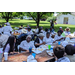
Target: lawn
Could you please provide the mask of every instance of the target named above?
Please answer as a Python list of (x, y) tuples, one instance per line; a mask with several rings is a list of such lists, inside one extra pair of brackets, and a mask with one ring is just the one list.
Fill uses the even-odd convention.
[[(10, 19), (9, 21), (12, 27), (12, 28), (17, 27), (19, 27), (21, 25), (27, 26), (28, 24), (33, 28), (35, 28), (36, 24), (37, 23), (33, 20), (24, 20), (16, 19), (12, 19), (12, 22)], [(60, 26), (64, 28), (63, 29), (64, 31), (66, 27), (69, 27), (70, 28), (72, 33), (75, 31), (75, 25), (62, 24), (59, 24), (55, 25), (55, 31), (59, 31), (58, 30)], [(41, 26), (45, 29), (46, 28), (50, 28), (50, 23), (46, 21), (40, 21), (40, 26)], [(4, 24), (5, 23), (7, 22), (3, 19), (0, 19), (0, 25)]]

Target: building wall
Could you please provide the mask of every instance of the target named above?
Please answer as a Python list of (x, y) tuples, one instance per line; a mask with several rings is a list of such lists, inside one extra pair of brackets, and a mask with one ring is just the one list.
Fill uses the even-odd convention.
[(61, 15), (57, 17), (57, 23), (59, 24), (63, 24), (64, 22), (64, 17), (68, 17), (68, 24), (70, 24), (75, 25), (75, 16), (69, 14), (67, 15)]

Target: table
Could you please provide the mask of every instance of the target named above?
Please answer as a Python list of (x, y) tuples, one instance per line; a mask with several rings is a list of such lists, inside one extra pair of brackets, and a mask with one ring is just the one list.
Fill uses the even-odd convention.
[[(26, 52), (15, 55), (12, 55), (8, 57), (8, 62), (20, 62), (27, 61), (27, 57), (32, 53), (29, 53), (27, 50)], [(46, 52), (46, 50), (41, 53), (36, 55), (35, 60), (36, 58), (37, 62), (45, 62), (45, 61), (55, 58), (53, 56), (49, 56)], [(2, 61), (4, 62), (4, 57)]]
[(71, 38), (69, 39), (75, 38), (74, 34), (70, 34), (70, 35), (65, 36), (67, 37)]

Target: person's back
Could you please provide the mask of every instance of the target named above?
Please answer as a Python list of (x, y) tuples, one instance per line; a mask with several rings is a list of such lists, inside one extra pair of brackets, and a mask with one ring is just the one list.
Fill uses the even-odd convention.
[(53, 49), (54, 53), (55, 56), (57, 60), (54, 62), (70, 62), (69, 58), (64, 56), (65, 50), (63, 47), (59, 46), (58, 46)]
[(10, 36), (11, 34), (9, 33), (13, 31), (12, 30), (11, 26), (6, 26), (4, 27), (3, 28), (3, 33)]
[(75, 62), (75, 54), (74, 56), (75, 52), (75, 47), (71, 45), (67, 45), (65, 48), (65, 51), (67, 55), (65, 56), (69, 58), (71, 62)]

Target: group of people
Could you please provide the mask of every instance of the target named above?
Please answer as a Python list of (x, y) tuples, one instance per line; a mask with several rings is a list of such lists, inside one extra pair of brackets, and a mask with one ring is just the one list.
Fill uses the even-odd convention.
[[(3, 27), (1, 25), (0, 28), (0, 42), (1, 44), (0, 45), (4, 45), (2, 46), (3, 48), (3, 52), (8, 52), (10, 55), (10, 53), (13, 54), (15, 53), (15, 50), (16, 38), (19, 39), (21, 39), (21, 37), (26, 36), (25, 40), (23, 40), (16, 46), (19, 46), (18, 51), (19, 54), (19, 51), (25, 51), (29, 50), (30, 47), (35, 48), (39, 47), (46, 44), (52, 44), (57, 42), (58, 41), (64, 41), (65, 39), (62, 35), (63, 32), (64, 32), (66, 36), (67, 35), (71, 34), (70, 31), (70, 29), (68, 28), (64, 29), (67, 31), (62, 31), (64, 30), (61, 28), (63, 27), (60, 27), (57, 33), (56, 33), (52, 27), (48, 28), (50, 29), (46, 28), (44, 31), (43, 27), (39, 27), (38, 29), (37, 25), (35, 30), (31, 29), (32, 28), (28, 25), (27, 27), (23, 27), (23, 25), (22, 25), (17, 29), (19, 30), (14, 30), (18, 33), (19, 33), (21, 34), (17, 37), (16, 37), (12, 35), (14, 33), (12, 32), (13, 30), (9, 22), (5, 23), (7, 25)], [(75, 54), (74, 53), (74, 49), (75, 48), (70, 45), (69, 45), (65, 47), (65, 49), (61, 47), (58, 47), (54, 48), (54, 54), (55, 56), (58, 60), (55, 61), (61, 62), (62, 61), (66, 61), (66, 62), (70, 61), (67, 57), (69, 56), (65, 57), (65, 53), (69, 55), (70, 55), (70, 52), (73, 53), (71, 55)], [(55, 35), (54, 39), (53, 36), (53, 35)], [(72, 51), (71, 47), (72, 47), (73, 49)]]

